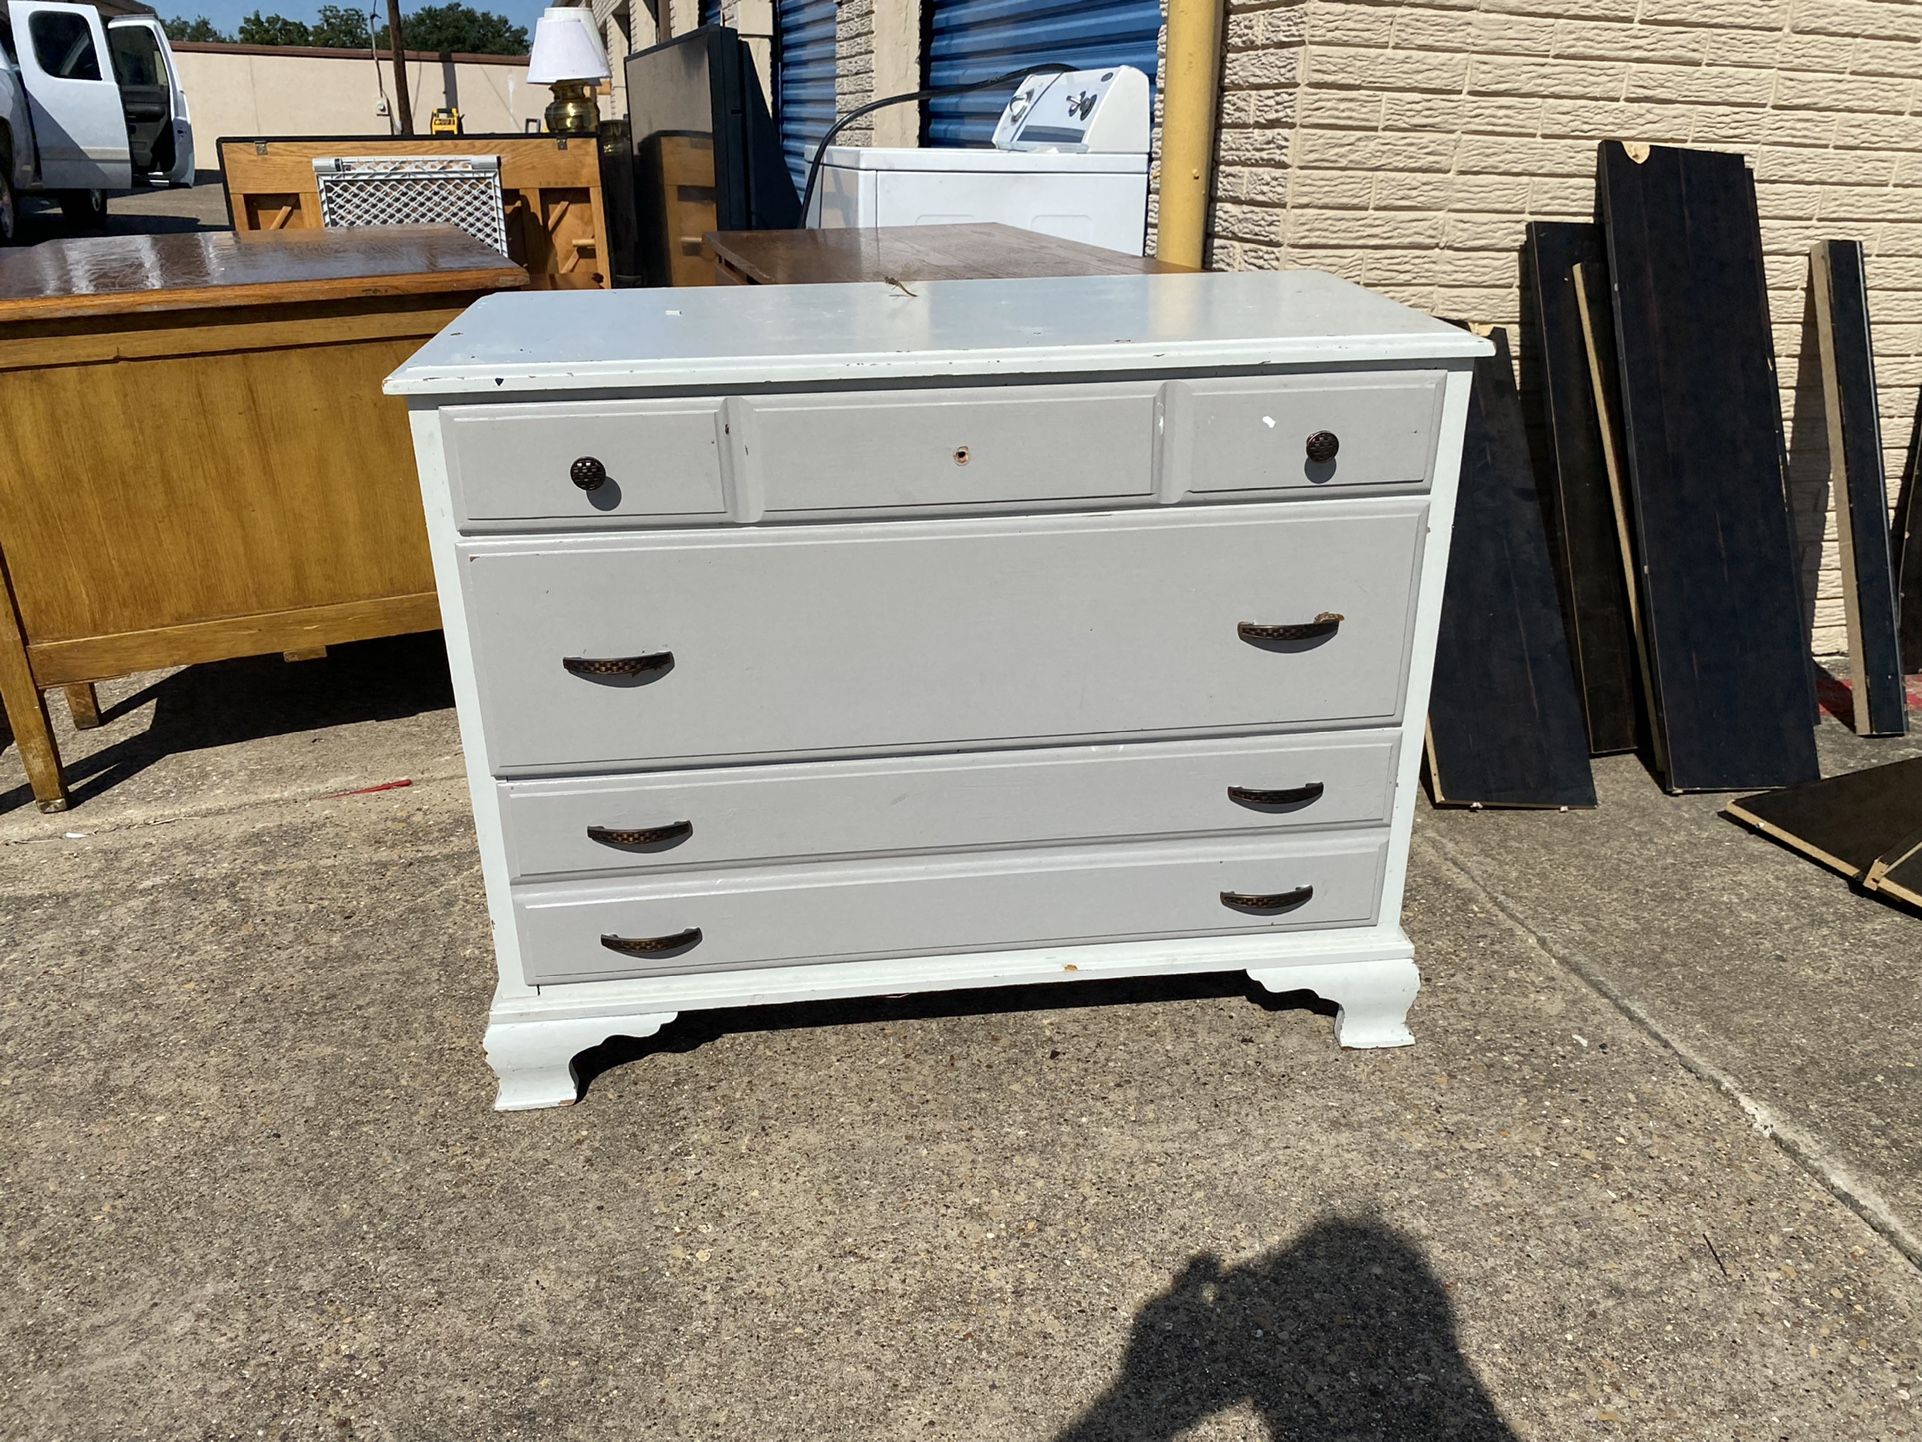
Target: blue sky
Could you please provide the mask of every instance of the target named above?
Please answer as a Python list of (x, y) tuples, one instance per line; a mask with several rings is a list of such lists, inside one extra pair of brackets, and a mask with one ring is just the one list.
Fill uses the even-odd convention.
[[(269, 0), (200, 0), (150, 0), (159, 14), (168, 18), (204, 15), (225, 33), (232, 34), (243, 16), (257, 9), (266, 14), (278, 13), (291, 19), (312, 21), (320, 0), (285, 0), (284, 4)], [(534, 23), (543, 9), (543, 0), (465, 0), (476, 8), (505, 14), (514, 22), (525, 26), (531, 35)], [(409, 0), (403, 0), (403, 31), (405, 16), (416, 6)], [(386, 16), (386, 0), (380, 0), (377, 7), (383, 24)]]

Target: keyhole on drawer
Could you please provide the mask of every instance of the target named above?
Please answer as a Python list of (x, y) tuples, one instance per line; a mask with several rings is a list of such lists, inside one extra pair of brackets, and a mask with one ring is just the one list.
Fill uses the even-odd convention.
[(953, 453), (953, 459), (955, 464), (964, 466), (968, 464), (971, 458), (971, 449), (965, 445), (956, 448)]

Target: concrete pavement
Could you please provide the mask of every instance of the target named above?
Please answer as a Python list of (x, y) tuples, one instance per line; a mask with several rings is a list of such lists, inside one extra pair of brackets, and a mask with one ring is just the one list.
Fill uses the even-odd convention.
[[(492, 965), (444, 681), (430, 638), (342, 648), (323, 662), (251, 661), (114, 684), (107, 729), (70, 739), (81, 770), (113, 779), (60, 818), (24, 806), (16, 753), (0, 752), (0, 1129), (11, 1143), (0, 1167), (0, 1435), (9, 1438), (1161, 1438), (1908, 1438), (1922, 1435), (1922, 1274), (1890, 1239), (1914, 1224), (1913, 1053), (1902, 1052), (1922, 927), (1714, 817), (1715, 799), (1667, 799), (1628, 761), (1601, 767), (1603, 808), (1586, 816), (1423, 814), (1406, 912), (1426, 977), (1412, 1050), (1339, 1054), (1326, 1016), (1223, 979), (812, 1006), (687, 1018), (647, 1045), (607, 1048), (581, 1108), (497, 1116), (478, 1042)], [(1752, 1124), (1764, 1112), (1799, 1128), (1793, 1150)], [(1896, 753), (1825, 733), (1829, 756)], [(1838, 1166), (1889, 1209), (1874, 1219)], [(328, 797), (406, 776), (409, 788)]]

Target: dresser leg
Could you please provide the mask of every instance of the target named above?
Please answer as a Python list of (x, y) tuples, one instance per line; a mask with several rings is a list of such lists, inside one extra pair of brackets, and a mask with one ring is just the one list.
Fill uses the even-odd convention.
[(571, 1105), (578, 1099), (578, 1083), (572, 1059), (613, 1036), (649, 1038), (676, 1018), (676, 1012), (579, 1019), (523, 1020), (491, 1023), (484, 1034), (484, 1049), (500, 1085), (495, 1110), (514, 1111)]
[(1411, 1045), (1415, 1039), (1406, 1024), (1406, 1015), (1419, 989), (1419, 973), (1413, 961), (1399, 959), (1322, 965), (1307, 965), (1248, 970), (1248, 975), (1269, 992), (1310, 991), (1338, 1007), (1334, 1034), (1339, 1045), (1351, 1048), (1378, 1048)]

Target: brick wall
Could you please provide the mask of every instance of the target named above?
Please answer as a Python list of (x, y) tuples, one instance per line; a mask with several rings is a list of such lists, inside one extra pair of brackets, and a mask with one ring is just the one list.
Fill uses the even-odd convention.
[[(841, 114), (874, 98), (875, 51), (874, 0), (837, 0), (837, 44), (836, 111)], [(864, 145), (873, 142), (874, 118), (870, 116), (852, 123), (840, 136), (837, 143)]]
[(1516, 253), (1527, 218), (1584, 219), (1592, 215), (1596, 141), (1608, 137), (1742, 151), (1755, 167), (1785, 416), (1791, 428), (1791, 477), (1817, 656), (1833, 657), (1845, 646), (1815, 347), (1804, 322), (1808, 246), (1821, 237), (1865, 241), (1887, 467), (1893, 492), (1922, 382), (1922, 28), (1922, 5), (1894, 0), (1444, 0), (1394, 4), (1346, 0), (1230, 0), (1211, 255), (1217, 267), (1315, 266), (1342, 274), (1437, 314), (1508, 325), (1519, 319)]

